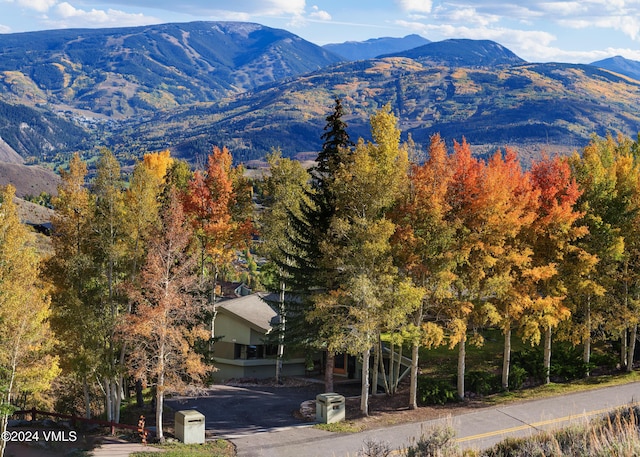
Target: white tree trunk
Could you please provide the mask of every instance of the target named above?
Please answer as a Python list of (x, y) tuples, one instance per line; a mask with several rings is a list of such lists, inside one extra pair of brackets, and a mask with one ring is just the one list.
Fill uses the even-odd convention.
[(507, 327), (504, 332), (504, 348), (503, 357), (502, 380), (502, 386), (505, 390), (509, 389), (510, 360), (511, 350), (511, 327), (509, 323), (506, 323)]
[(392, 341), (390, 344), (389, 371), (388, 378), (389, 385), (388, 394), (393, 394), (394, 392), (395, 376), (394, 378), (395, 372), (395, 345)]
[(400, 375), (403, 355), (403, 347), (401, 343), (399, 346), (398, 354), (399, 352), (398, 361), (396, 367), (395, 379), (394, 382), (393, 390), (393, 394), (397, 393)]
[(410, 409), (418, 409), (417, 400), (417, 387), (418, 377), (419, 355), (419, 346), (416, 342), (412, 346), (412, 358), (410, 376), (410, 383), (409, 406)]
[(164, 442), (163, 427), (162, 417), (163, 413), (164, 387), (164, 370), (165, 358), (164, 344), (161, 344), (158, 356), (159, 361), (157, 386), (156, 393), (156, 434), (157, 438), (160, 442)]
[[(590, 362), (591, 340), (591, 299), (590, 294), (587, 298), (587, 310), (585, 322), (585, 332), (583, 340), (584, 347), (583, 348), (583, 360), (586, 365)], [(586, 376), (591, 375), (587, 370)]]
[(107, 416), (107, 421), (113, 421), (113, 411), (112, 402), (111, 387), (110, 380), (105, 378), (104, 383), (105, 405), (105, 409)]
[[(164, 442), (163, 427), (163, 423), (162, 418), (163, 412), (164, 386), (158, 385), (156, 391), (156, 437), (160, 442)], [(163, 379), (160, 381), (163, 382)]]
[(279, 312), (280, 326), (280, 330), (278, 338), (278, 345), (276, 367), (276, 382), (281, 384), (282, 371), (284, 348), (285, 315), (285, 305), (284, 301), (285, 297), (285, 285), (284, 281), (281, 281), (280, 286), (280, 294), (279, 298), (280, 304)]
[(465, 382), (464, 378), (465, 374), (466, 345), (466, 336), (459, 342), (458, 361), (458, 371), (457, 388), (458, 396), (462, 401), (465, 396)]
[(119, 423), (120, 421), (120, 412), (123, 396), (124, 394), (123, 389), (123, 385), (124, 379), (122, 375), (117, 375), (109, 381), (110, 387), (109, 394), (110, 392), (111, 400), (110, 404), (111, 406), (111, 417), (114, 422)]
[(551, 328), (552, 327), (548, 326), (545, 331), (544, 356), (544, 366), (545, 380), (545, 384), (550, 384), (550, 372), (551, 350)]
[[(11, 361), (11, 370), (9, 380), (7, 387), (6, 394), (2, 397), (0, 397), (0, 404), (3, 404), (7, 406), (11, 405), (13, 386), (15, 380), (17, 367), (19, 338), (18, 339), (18, 343), (14, 349)], [(0, 434), (3, 434), (7, 429), (9, 414), (2, 414), (0, 417)], [(6, 447), (6, 440), (0, 438), (0, 457), (3, 457)]]
[(621, 348), (619, 358), (620, 356), (620, 365), (621, 369), (626, 367), (627, 363), (628, 355), (628, 331), (626, 327), (621, 333), (620, 339), (621, 341)]
[(635, 351), (636, 342), (638, 326), (639, 325), (635, 324), (631, 327), (630, 335), (628, 351), (627, 364), (627, 372), (632, 372), (633, 370), (634, 355)]
[[(0, 416), (0, 434), (5, 434), (3, 433), (7, 430), (8, 418), (9, 417), (7, 414), (3, 414), (1, 415)], [(0, 457), (3, 457), (5, 452), (7, 440), (6, 442), (4, 439), (0, 439)]]
[(361, 401), (361, 411), (364, 416), (368, 416), (369, 383), (369, 377), (370, 365), (369, 361), (371, 349), (367, 348), (363, 353), (362, 372), (362, 378)]
[(372, 395), (377, 395), (378, 378), (382, 367), (382, 373), (384, 373), (383, 369), (381, 353), (382, 353), (382, 349), (380, 337), (378, 335), (378, 340), (376, 345), (374, 347), (374, 355), (372, 375)]

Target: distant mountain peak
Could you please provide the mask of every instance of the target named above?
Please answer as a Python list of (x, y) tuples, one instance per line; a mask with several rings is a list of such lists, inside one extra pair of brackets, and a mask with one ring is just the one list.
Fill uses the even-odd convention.
[(420, 61), (434, 62), (451, 66), (484, 66), (515, 65), (527, 62), (507, 48), (494, 41), (488, 40), (458, 39), (448, 39), (443, 41), (431, 42), (423, 46), (402, 52), (385, 55), (379, 57), (405, 57)]
[(640, 80), (640, 62), (624, 58), (623, 56), (618, 55), (613, 57), (591, 63), (591, 65), (630, 77), (637, 80)]
[(324, 45), (323, 48), (346, 59), (351, 61), (371, 59), (383, 54), (400, 52), (424, 45), (431, 42), (417, 34), (412, 34), (401, 38), (388, 37), (372, 38), (365, 41), (349, 41), (342, 43), (337, 43)]
[(287, 31), (247, 22), (219, 22), (198, 21), (132, 27), (97, 29), (68, 29), (16, 34), (0, 34), (0, 92), (9, 94), (18, 102), (24, 92), (51, 106), (79, 108), (117, 118), (122, 118), (190, 103), (212, 101), (247, 90), (319, 69), (340, 61), (339, 57)]

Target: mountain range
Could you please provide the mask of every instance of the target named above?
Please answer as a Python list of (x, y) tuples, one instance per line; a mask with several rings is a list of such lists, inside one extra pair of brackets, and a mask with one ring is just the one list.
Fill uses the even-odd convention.
[(430, 43), (430, 41), (416, 34), (413, 34), (400, 38), (387, 37), (370, 39), (362, 42), (352, 41), (341, 43), (335, 43), (322, 46), (324, 49), (340, 56), (346, 60), (354, 61), (371, 59), (382, 55), (405, 51), (411, 49)]
[(423, 145), (434, 132), (439, 132), (449, 141), (465, 136), (471, 143), (485, 150), (509, 144), (536, 154), (542, 149), (568, 151), (586, 144), (592, 134), (621, 133), (634, 137), (640, 129), (639, 95), (640, 63), (617, 57), (590, 65), (551, 63), (528, 63), (498, 43), (484, 40), (447, 40), (434, 43), (416, 36), (319, 47), (286, 31), (249, 23), (199, 22), (112, 29), (74, 29), (0, 35), (0, 135), (6, 144), (29, 162), (50, 162), (71, 151), (91, 152), (96, 146), (108, 146), (122, 157), (132, 157), (148, 151), (170, 148), (176, 155), (190, 159), (208, 153), (213, 145), (228, 145), (237, 162), (260, 158), (273, 147), (280, 147), (286, 156), (319, 150), (321, 133), (336, 96), (343, 98), (351, 137), (369, 137), (367, 118), (378, 108), (389, 102), (399, 118), (401, 129)]
[(614, 57), (594, 62), (591, 65), (606, 69), (640, 80), (640, 62), (626, 59), (621, 56), (616, 56)]

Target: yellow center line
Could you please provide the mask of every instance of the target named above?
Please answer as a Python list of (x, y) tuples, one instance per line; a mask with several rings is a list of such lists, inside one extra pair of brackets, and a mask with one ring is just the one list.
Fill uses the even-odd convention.
[(581, 418), (585, 418), (597, 415), (600, 415), (613, 410), (627, 407), (631, 408), (640, 405), (640, 402), (632, 402), (623, 407), (605, 408), (567, 416), (553, 419), (546, 420), (509, 428), (478, 434), (456, 439), (456, 442), (461, 443), (509, 433), (530, 429), (536, 429), (539, 427), (561, 423)]
[[(540, 421), (529, 424), (524, 424), (519, 426), (478, 434), (456, 439), (456, 443), (462, 443), (491, 437), (529, 429), (536, 429), (539, 427), (556, 424), (582, 418), (587, 418), (592, 416), (601, 415), (618, 409), (635, 407), (640, 405), (640, 401), (636, 402), (631, 402), (623, 406), (605, 408), (557, 418)], [(391, 452), (389, 455), (393, 456), (398, 455), (404, 455), (405, 449), (399, 449)]]

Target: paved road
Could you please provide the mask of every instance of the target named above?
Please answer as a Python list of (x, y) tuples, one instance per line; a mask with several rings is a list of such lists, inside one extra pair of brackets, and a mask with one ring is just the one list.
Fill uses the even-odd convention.
[(404, 448), (410, 443), (411, 439), (420, 435), (422, 430), (440, 424), (448, 424), (456, 429), (460, 447), (481, 449), (488, 447), (507, 436), (525, 436), (541, 430), (561, 427), (570, 423), (579, 422), (610, 409), (640, 401), (640, 382), (622, 386), (599, 389), (587, 392), (484, 409), (472, 413), (425, 422), (400, 425), (356, 434), (341, 435), (314, 429), (308, 426), (287, 427), (282, 430), (259, 433), (249, 432), (245, 434), (238, 433), (231, 439), (237, 447), (239, 457), (337, 457), (356, 456), (366, 440), (388, 443), (392, 449)]
[(299, 410), (301, 402), (314, 399), (316, 394), (322, 392), (322, 385), (318, 384), (310, 387), (245, 387), (217, 386), (209, 392), (209, 396), (197, 398), (177, 398), (169, 399), (165, 402), (175, 411), (190, 409), (194, 409), (204, 414), (207, 432), (211, 431), (215, 436), (229, 438), (248, 435), (252, 436), (257, 433), (279, 430), (286, 427), (298, 426), (305, 423), (295, 418), (293, 412)]

